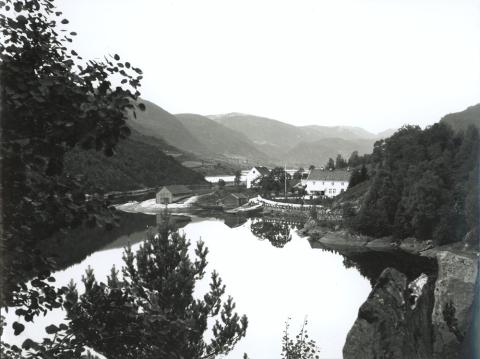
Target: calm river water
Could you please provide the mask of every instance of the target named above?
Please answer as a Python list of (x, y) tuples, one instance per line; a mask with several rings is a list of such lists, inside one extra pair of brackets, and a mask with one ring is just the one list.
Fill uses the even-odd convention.
[[(317, 249), (312, 249), (308, 240), (298, 236), (290, 226), (280, 223), (268, 223), (261, 219), (248, 219), (229, 218), (225, 219), (193, 217), (191, 222), (179, 230), (186, 234), (193, 244), (200, 239), (204, 241), (209, 249), (208, 262), (208, 271), (217, 270), (226, 285), (226, 293), (234, 298), (238, 314), (247, 314), (249, 322), (248, 334), (226, 358), (242, 358), (244, 351), (253, 359), (280, 358), (282, 333), (286, 319), (291, 318), (290, 332), (293, 337), (307, 316), (310, 337), (315, 340), (321, 349), (321, 358), (340, 358), (347, 333), (356, 319), (358, 310), (371, 290), (370, 282), (353, 267), (347, 269), (343, 264), (344, 259), (341, 255)], [(72, 279), (78, 284), (88, 265), (94, 268), (97, 280), (105, 280), (112, 266), (122, 267), (123, 246), (128, 242), (134, 243), (133, 248), (138, 248), (139, 243), (145, 238), (145, 229), (127, 230), (100, 250), (89, 255), (80, 262), (55, 273), (58, 285), (65, 285)], [(27, 337), (40, 338), (44, 336), (44, 326), (54, 323), (61, 323), (64, 313), (58, 311), (27, 325), (26, 331), (16, 338), (7, 329), (4, 340), (11, 343), (21, 343)], [(208, 279), (196, 287), (197, 295), (205, 292), (208, 287)], [(11, 311), (6, 315), (9, 323), (16, 319)], [(151, 226), (155, 225), (156, 217), (151, 215)]]

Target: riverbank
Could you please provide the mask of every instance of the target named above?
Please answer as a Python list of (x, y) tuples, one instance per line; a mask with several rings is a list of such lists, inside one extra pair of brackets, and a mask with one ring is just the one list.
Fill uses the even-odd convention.
[[(428, 258), (435, 261), (437, 269), (435, 273), (423, 274), (413, 279), (398, 270), (389, 267), (384, 269), (378, 278), (369, 297), (359, 310), (358, 317), (348, 335), (344, 348), (344, 359), (359, 359), (376, 357), (441, 359), (474, 358), (473, 353), (478, 353), (476, 346), (479, 338), (474, 324), (479, 320), (478, 300), (476, 290), (478, 279), (479, 253), (470, 242), (462, 242), (435, 247), (431, 242), (424, 242), (409, 238), (400, 243), (390, 237), (376, 239), (366, 236), (351, 234), (345, 231), (332, 231), (306, 224), (306, 229), (301, 230), (302, 235), (309, 235), (312, 248), (319, 248), (333, 250), (348, 257), (355, 253), (404, 253), (420, 258)], [(413, 287), (417, 292), (412, 300)], [(419, 286), (418, 281), (424, 284)]]
[(204, 195), (196, 195), (188, 198), (181, 202), (173, 203), (166, 205), (157, 203), (155, 198), (146, 200), (141, 202), (133, 201), (113, 206), (118, 210), (125, 212), (133, 213), (156, 214), (163, 213), (167, 208), (169, 212), (181, 212), (192, 208), (195, 203)]

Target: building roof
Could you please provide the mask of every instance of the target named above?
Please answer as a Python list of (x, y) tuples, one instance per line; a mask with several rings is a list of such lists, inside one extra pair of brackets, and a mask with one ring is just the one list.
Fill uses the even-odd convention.
[(302, 181), (298, 180), (292, 180), (290, 183), (290, 185), (294, 188), (301, 188), (305, 186), (303, 184)]
[(261, 166), (254, 166), (256, 167), (252, 167), (255, 168), (261, 175), (265, 176), (269, 174), (270, 172), (267, 167)]
[(351, 171), (341, 170), (332, 170), (334, 171), (318, 169), (314, 169), (310, 171), (306, 181), (340, 181), (349, 182), (351, 175)]
[(165, 188), (166, 189), (172, 193), (172, 195), (181, 194), (188, 194), (192, 192), (189, 188), (183, 185), (170, 185), (166, 186), (163, 186), (161, 190)]

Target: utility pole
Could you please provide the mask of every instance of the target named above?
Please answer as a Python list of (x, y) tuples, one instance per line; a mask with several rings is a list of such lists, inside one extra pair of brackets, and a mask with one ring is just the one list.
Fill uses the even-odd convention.
[(284, 173), (284, 190), (285, 200), (287, 200), (287, 178), (286, 174), (287, 176), (286, 168), (286, 164), (285, 162)]

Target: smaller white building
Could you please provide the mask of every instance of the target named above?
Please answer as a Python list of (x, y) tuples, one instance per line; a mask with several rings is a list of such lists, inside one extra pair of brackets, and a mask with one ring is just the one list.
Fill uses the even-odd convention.
[(302, 180), (302, 182), (308, 195), (315, 195), (333, 197), (347, 190), (349, 183), (351, 172), (346, 170), (334, 170), (313, 169), (310, 172), (306, 180)]
[(259, 180), (265, 176), (267, 176), (270, 172), (266, 167), (262, 166), (255, 166), (247, 173), (246, 178), (246, 186), (247, 188), (251, 188), (256, 185), (255, 184), (259, 182)]

